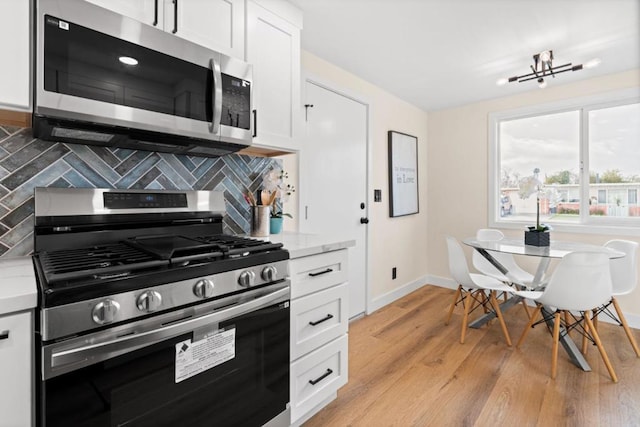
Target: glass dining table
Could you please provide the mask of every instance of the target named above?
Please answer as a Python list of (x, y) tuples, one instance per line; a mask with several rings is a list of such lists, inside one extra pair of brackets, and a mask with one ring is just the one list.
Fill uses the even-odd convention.
[[(550, 246), (539, 247), (530, 245), (525, 245), (523, 239), (503, 239), (494, 241), (480, 240), (473, 238), (465, 238), (462, 243), (471, 247), (485, 258), (499, 271), (512, 281), (517, 284), (517, 280), (510, 276), (508, 269), (492, 256), (491, 252), (500, 252), (514, 255), (527, 256), (539, 258), (538, 265), (532, 283), (527, 286), (532, 290), (545, 284), (545, 275), (552, 259), (560, 259), (570, 252), (585, 251), (606, 253), (612, 259), (624, 257), (625, 253), (601, 246), (577, 242), (561, 241), (551, 241)], [(575, 343), (568, 334), (561, 330), (560, 341), (573, 363), (585, 371), (591, 371), (590, 367)], [(495, 313), (489, 312), (468, 325), (473, 328), (479, 328), (495, 317)], [(501, 310), (504, 311), (520, 302), (522, 298), (514, 295), (501, 304)], [(553, 327), (552, 312), (543, 306), (542, 312), (548, 326)]]

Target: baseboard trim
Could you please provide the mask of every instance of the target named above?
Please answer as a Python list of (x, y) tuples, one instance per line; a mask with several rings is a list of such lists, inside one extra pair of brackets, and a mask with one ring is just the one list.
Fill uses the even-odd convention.
[(367, 315), (371, 314), (381, 308), (403, 297), (428, 284), (428, 276), (423, 276), (412, 281), (374, 299), (368, 304)]

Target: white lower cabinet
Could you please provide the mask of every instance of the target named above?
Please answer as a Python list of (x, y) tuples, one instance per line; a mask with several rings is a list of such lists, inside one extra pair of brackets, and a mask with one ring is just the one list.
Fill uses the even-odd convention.
[(292, 259), (291, 264), (291, 366), (290, 381), (291, 421), (292, 425), (299, 425), (318, 411), (336, 395), (338, 389), (348, 381), (348, 317), (347, 248), (335, 251)]
[(292, 421), (297, 420), (315, 408), (334, 393), (341, 387), (347, 383), (348, 377), (348, 338), (346, 334), (293, 362), (291, 366), (291, 379)]
[(22, 313), (0, 316), (0, 427), (32, 426), (33, 422), (33, 395), (32, 391), (33, 375), (32, 339), (33, 329), (33, 317), (30, 311)]

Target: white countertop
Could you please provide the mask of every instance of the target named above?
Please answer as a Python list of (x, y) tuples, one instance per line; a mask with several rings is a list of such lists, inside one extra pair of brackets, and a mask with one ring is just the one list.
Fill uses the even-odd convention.
[(273, 242), (283, 242), (284, 248), (288, 250), (292, 259), (328, 252), (355, 246), (355, 240), (342, 237), (327, 235), (306, 234), (287, 232), (280, 234), (269, 235), (269, 240)]
[(34, 267), (31, 257), (25, 256), (26, 257), (0, 258), (0, 315), (2, 315), (29, 309), (35, 308), (37, 304), (37, 288)]

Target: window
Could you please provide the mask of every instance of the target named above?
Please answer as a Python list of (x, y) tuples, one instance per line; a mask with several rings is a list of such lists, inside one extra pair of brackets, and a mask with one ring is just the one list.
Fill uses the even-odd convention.
[[(503, 227), (511, 225), (515, 228), (535, 224), (538, 211), (541, 221), (560, 231), (585, 231), (585, 226), (592, 230), (607, 232), (609, 227), (629, 227), (640, 235), (640, 207), (637, 202), (637, 192), (640, 186), (640, 105), (636, 91), (620, 91), (604, 99), (574, 100), (559, 104), (535, 107), (524, 110), (492, 114), (490, 118), (491, 139), (490, 174), (490, 225)], [(505, 212), (503, 199), (510, 198), (509, 210)]]

